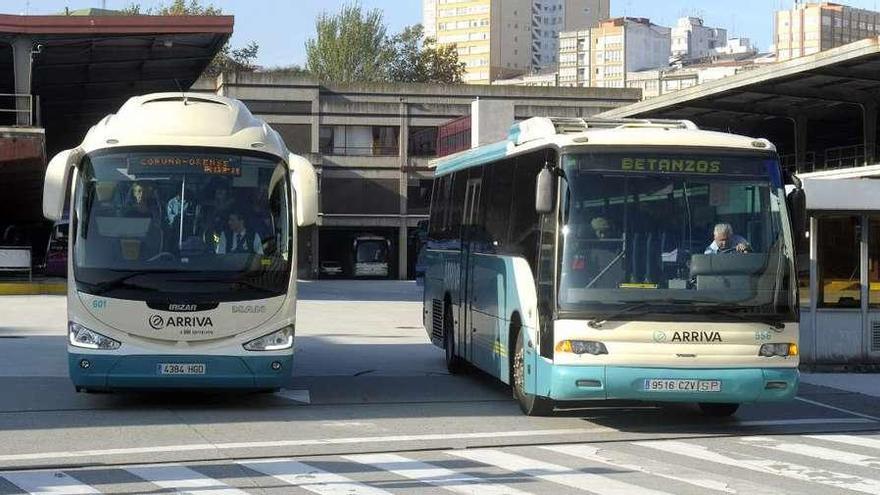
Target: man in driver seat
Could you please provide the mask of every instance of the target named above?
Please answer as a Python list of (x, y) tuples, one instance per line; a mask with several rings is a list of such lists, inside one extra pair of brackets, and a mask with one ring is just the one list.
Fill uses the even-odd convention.
[(228, 229), (223, 232), (216, 247), (216, 254), (237, 253), (263, 254), (262, 241), (258, 233), (254, 231), (250, 231), (246, 229), (244, 215), (238, 211), (231, 211), (228, 216)]
[(729, 253), (734, 252), (743, 253), (751, 251), (750, 243), (741, 236), (734, 234), (732, 225), (724, 223), (720, 223), (714, 226), (714, 240), (705, 250), (704, 254), (710, 254)]

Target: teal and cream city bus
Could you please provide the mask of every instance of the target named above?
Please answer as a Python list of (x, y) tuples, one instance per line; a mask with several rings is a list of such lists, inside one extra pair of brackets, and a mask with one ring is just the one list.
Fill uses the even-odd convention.
[(433, 344), (444, 348), (449, 371), (458, 373), (467, 363), (508, 382), (526, 415), (549, 414), (555, 407), (595, 399), (612, 399), (698, 403), (705, 415), (732, 415), (740, 404), (793, 399), (798, 387), (798, 311), (791, 228), (775, 146), (766, 140), (700, 130), (689, 121), (552, 119), (535, 117), (513, 125), (507, 140), (436, 160), (425, 272), (424, 323)]

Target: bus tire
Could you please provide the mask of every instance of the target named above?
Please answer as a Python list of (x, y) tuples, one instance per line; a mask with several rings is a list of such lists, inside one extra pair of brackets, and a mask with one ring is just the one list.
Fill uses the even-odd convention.
[(739, 404), (735, 403), (698, 403), (703, 415), (710, 417), (728, 417), (734, 414), (739, 409)]
[(518, 402), (522, 412), (528, 416), (548, 416), (552, 414), (554, 409), (554, 401), (546, 397), (529, 394), (524, 390), (525, 386), (524, 338), (522, 329), (517, 334), (513, 363), (513, 379), (511, 384), (514, 396)]
[(444, 313), (443, 323), (444, 329), (444, 339), (445, 361), (448, 372), (454, 375), (463, 373), (465, 370), (464, 361), (456, 354), (454, 324), (452, 318), (450, 305), (447, 304)]

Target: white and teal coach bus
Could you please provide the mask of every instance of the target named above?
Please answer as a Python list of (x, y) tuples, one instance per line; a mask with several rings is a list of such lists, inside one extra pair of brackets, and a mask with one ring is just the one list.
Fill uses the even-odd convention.
[(316, 173), (308, 161), (289, 152), (278, 133), (252, 115), (241, 102), (223, 97), (200, 94), (162, 93), (131, 98), (119, 110), (92, 127), (79, 147), (56, 154), (47, 168), (43, 202), (44, 215), (52, 220), (61, 218), (69, 200), (71, 222), (68, 263), (68, 351), (70, 375), (77, 391), (158, 388), (278, 389), (290, 377), (293, 351), (296, 290), (296, 227), (314, 223), (316, 215)]
[(691, 122), (648, 120), (592, 121), (535, 117), (513, 125), (507, 140), (437, 159), (430, 217), (424, 297), (424, 324), (433, 343), (445, 349), (447, 368), (458, 373), (466, 362), (509, 383), (525, 414), (549, 414), (554, 408), (596, 399), (696, 402), (707, 415), (733, 415), (739, 404), (792, 399), (798, 388), (798, 316), (791, 228), (776, 151), (767, 140), (699, 130)]

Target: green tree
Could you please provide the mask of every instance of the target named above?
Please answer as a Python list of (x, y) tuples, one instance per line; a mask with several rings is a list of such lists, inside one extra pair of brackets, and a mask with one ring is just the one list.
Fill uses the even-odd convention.
[[(259, 49), (259, 45), (254, 41), (250, 41), (246, 46), (233, 49), (228, 41), (226, 42), (205, 70), (204, 75), (215, 76), (225, 71), (252, 72), (257, 69), (256, 61)], [(140, 4), (133, 3), (122, 9), (123, 14), (128, 15), (188, 16), (215, 16), (223, 14), (221, 9), (211, 4), (203, 5), (200, 0), (174, 0), (169, 4), (160, 6), (155, 9), (151, 8), (143, 9)]]
[(419, 24), (412, 26), (408, 26), (400, 33), (391, 38), (391, 45), (394, 52), (388, 68), (388, 76), (391, 81), (400, 82), (435, 83), (454, 84), (462, 83), (465, 66), (458, 58), (458, 54), (454, 45), (437, 45), (434, 38), (425, 38), (423, 26)]
[(316, 37), (306, 42), (307, 70), (321, 81), (344, 82), (365, 82), (386, 80), (389, 62), (394, 54), (389, 44), (381, 11), (375, 9), (365, 12), (358, 4), (347, 4), (338, 13), (331, 15), (324, 11), (316, 20)]

